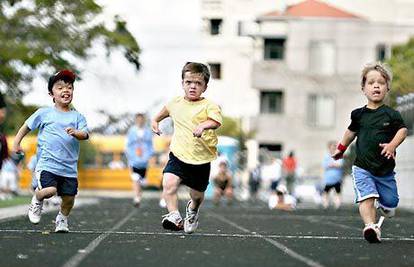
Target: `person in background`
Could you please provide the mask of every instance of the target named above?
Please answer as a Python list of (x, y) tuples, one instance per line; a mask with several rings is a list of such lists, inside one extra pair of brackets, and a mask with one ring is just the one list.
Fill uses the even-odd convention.
[(295, 198), (291, 195), (289, 194), (285, 185), (281, 184), (280, 184), (272, 194), (269, 199), (268, 204), (269, 209), (275, 209), (279, 210), (290, 211), (296, 208), (296, 204), (297, 202)]
[(214, 194), (213, 203), (218, 206), (220, 202), (220, 198), (224, 195), (225, 195), (227, 199), (227, 203), (229, 206), (232, 202), (233, 198), (233, 196), (232, 175), (230, 170), (229, 170), (227, 161), (223, 160), (219, 163), (219, 170), (217, 174), (213, 177), (213, 182), (215, 187)]
[(326, 153), (323, 161), (324, 177), (323, 181), (324, 187), (322, 195), (322, 204), (325, 209), (329, 207), (329, 193), (331, 189), (335, 189), (334, 205), (335, 209), (339, 208), (341, 204), (341, 191), (343, 175), (343, 159), (334, 160), (331, 155), (335, 152), (336, 147), (337, 143), (336, 141), (329, 141), (328, 144), (328, 152)]
[(294, 152), (295, 151), (291, 151), (288, 156), (283, 159), (282, 165), (287, 189), (290, 193), (294, 194), (294, 186), (296, 178), (296, 174), (297, 162)]
[(128, 162), (128, 164), (131, 169), (132, 188), (134, 193), (133, 204), (135, 207), (139, 207), (141, 202), (142, 194), (142, 185), (144, 185), (146, 180), (145, 179), (149, 160), (153, 154), (153, 143), (152, 138), (153, 136), (150, 128), (146, 126), (146, 120), (145, 115), (141, 113), (137, 113), (135, 117), (135, 124), (129, 129), (127, 134), (126, 149), (126, 155)]

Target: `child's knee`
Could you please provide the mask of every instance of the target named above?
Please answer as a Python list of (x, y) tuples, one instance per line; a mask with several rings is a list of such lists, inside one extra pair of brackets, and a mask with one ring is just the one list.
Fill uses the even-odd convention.
[(397, 207), (399, 202), (399, 197), (397, 196), (392, 195), (384, 197), (382, 196), (379, 201), (382, 207), (388, 209), (392, 209)]

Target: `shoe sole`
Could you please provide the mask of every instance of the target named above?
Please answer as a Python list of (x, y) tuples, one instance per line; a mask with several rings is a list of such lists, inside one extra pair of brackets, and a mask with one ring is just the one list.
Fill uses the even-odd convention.
[(368, 230), (364, 231), (364, 238), (370, 243), (381, 243), (381, 241), (378, 237), (376, 231), (373, 229), (366, 229)]
[(183, 227), (181, 226), (177, 226), (177, 225), (173, 223), (168, 220), (164, 220), (163, 222), (162, 220), (162, 224), (163, 228), (168, 230), (175, 231), (179, 231), (183, 230)]
[(65, 229), (61, 229), (59, 230), (55, 230), (55, 233), (67, 233), (70, 231), (67, 229), (63, 230)]

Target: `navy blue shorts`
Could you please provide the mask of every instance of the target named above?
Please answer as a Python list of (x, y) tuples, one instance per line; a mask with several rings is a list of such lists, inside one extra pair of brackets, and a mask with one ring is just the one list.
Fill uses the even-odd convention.
[(271, 185), (270, 187), (271, 191), (276, 191), (276, 189), (279, 183), (279, 180), (275, 180), (277, 181), (273, 181), (272, 180)]
[(324, 190), (324, 192), (329, 193), (329, 191), (333, 188), (335, 189), (336, 193), (339, 193), (337, 194), (341, 193), (341, 190), (342, 182), (340, 182), (333, 184), (329, 185), (325, 185)]
[(210, 170), (210, 163), (208, 163), (197, 165), (190, 164), (183, 162), (180, 160), (170, 152), (169, 155), (169, 160), (165, 168), (164, 167), (163, 173), (171, 173), (177, 176), (181, 179), (181, 183), (197, 191), (204, 192), (207, 188), (209, 182)]
[(77, 178), (71, 178), (60, 176), (44, 170), (43, 169), (37, 177), (39, 183), (40, 180), (40, 182), (41, 188), (54, 187), (58, 190), (57, 191), (58, 196), (74, 196), (77, 194), (78, 190), (78, 183)]

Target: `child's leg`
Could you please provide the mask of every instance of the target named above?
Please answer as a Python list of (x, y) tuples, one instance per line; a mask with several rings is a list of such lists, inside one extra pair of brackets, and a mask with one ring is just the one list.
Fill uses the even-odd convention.
[(218, 204), (220, 200), (222, 193), (222, 192), (221, 188), (220, 188), (216, 186), (214, 192), (213, 202), (216, 204)]
[(180, 178), (177, 176), (171, 173), (164, 173), (163, 178), (163, 195), (167, 204), (167, 208), (169, 212), (176, 211), (178, 211), (178, 199), (177, 192), (180, 182)]
[(132, 186), (134, 194), (134, 201), (140, 202), (142, 194), (141, 186), (139, 181), (135, 181), (133, 180), (132, 182)]
[(196, 211), (198, 210), (204, 199), (204, 192), (198, 191), (191, 188), (190, 191), (191, 203), (189, 207), (191, 210)]
[(361, 217), (366, 225), (369, 224), (374, 224), (376, 220), (376, 210), (374, 206), (375, 198), (369, 198), (359, 202), (359, 210)]
[(70, 196), (64, 195), (66, 196), (62, 196), (61, 211), (60, 209), (61, 213), (65, 216), (67, 216), (71, 213), (70, 212), (74, 205), (75, 196)]
[(55, 195), (57, 191), (56, 187), (47, 187), (45, 188), (39, 189), (35, 191), (36, 198), (40, 201), (44, 201), (43, 200), (51, 197)]

